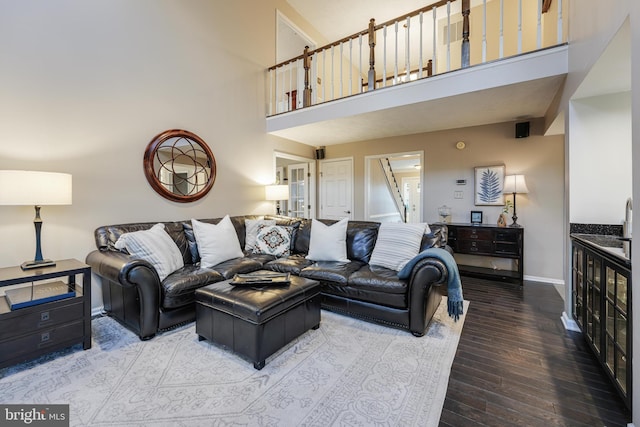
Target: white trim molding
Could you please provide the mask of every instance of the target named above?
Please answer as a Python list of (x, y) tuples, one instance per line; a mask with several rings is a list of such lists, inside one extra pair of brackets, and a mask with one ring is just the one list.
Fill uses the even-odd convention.
[(568, 316), (566, 312), (563, 312), (561, 318), (562, 323), (566, 330), (571, 331), (578, 332), (582, 332), (577, 324), (573, 319)]

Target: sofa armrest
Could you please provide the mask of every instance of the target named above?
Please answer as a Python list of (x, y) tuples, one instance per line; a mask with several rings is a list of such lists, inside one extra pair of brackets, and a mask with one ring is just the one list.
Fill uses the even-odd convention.
[(161, 288), (159, 278), (156, 271), (148, 262), (124, 253), (109, 250), (105, 251), (95, 250), (88, 254), (86, 261), (92, 268), (93, 272), (106, 279), (122, 286), (136, 288), (140, 301), (140, 338), (145, 339), (154, 336), (158, 328)]
[(435, 299), (430, 297), (432, 292), (436, 292), (441, 293), (440, 289), (435, 289), (448, 282), (448, 271), (444, 263), (436, 258), (427, 257), (422, 259), (413, 267), (409, 280), (408, 302), (410, 315), (410, 331), (415, 335), (419, 336), (423, 335), (427, 327), (431, 317), (428, 313), (432, 311), (429, 306), (430, 302), (437, 301), (439, 304), (440, 298)]

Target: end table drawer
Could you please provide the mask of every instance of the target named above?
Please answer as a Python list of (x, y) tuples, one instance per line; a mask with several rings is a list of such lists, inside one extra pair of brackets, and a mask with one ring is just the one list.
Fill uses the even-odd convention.
[(469, 228), (464, 228), (457, 230), (457, 239), (463, 239), (468, 240), (466, 239), (477, 240), (483, 240), (492, 241), (494, 237), (493, 231), (491, 230), (479, 229), (471, 227)]
[(49, 329), (43, 329), (37, 332), (10, 340), (6, 341), (0, 342), (0, 363), (10, 358), (13, 359), (23, 356), (27, 356), (41, 349), (53, 346), (74, 340), (79, 342), (84, 333), (84, 326), (82, 320), (68, 324), (55, 326)]
[(75, 320), (82, 319), (83, 315), (83, 302), (79, 300), (70, 304), (57, 305), (53, 307), (49, 304), (43, 304), (36, 306), (20, 309), (3, 315), (2, 328), (0, 328), (0, 341), (21, 335), (26, 331), (33, 332), (52, 327), (56, 325), (70, 322)]

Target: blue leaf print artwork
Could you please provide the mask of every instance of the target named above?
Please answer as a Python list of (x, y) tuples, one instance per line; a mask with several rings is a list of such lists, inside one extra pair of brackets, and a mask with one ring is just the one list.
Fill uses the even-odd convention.
[(478, 196), (478, 200), (483, 203), (495, 203), (499, 201), (502, 193), (500, 178), (497, 173), (489, 169), (482, 172), (479, 187)]

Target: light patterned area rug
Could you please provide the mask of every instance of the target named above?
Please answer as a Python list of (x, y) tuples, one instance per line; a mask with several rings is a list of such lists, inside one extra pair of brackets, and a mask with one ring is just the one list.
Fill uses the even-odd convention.
[[(93, 348), (84, 352), (78, 346), (31, 362), (0, 370), (0, 403), (70, 404), (70, 424), (74, 426), (365, 426), (377, 425), (437, 426), (445, 397), (450, 370), (465, 317), (455, 322), (446, 313), (446, 297), (442, 302), (425, 336), (418, 339), (407, 332), (365, 322), (323, 310), (320, 329), (307, 332), (267, 360), (266, 366), (260, 371), (254, 369), (253, 364), (208, 341), (199, 341), (192, 324), (164, 333), (145, 343), (109, 317), (93, 319)], [(469, 303), (465, 301), (465, 314)]]

